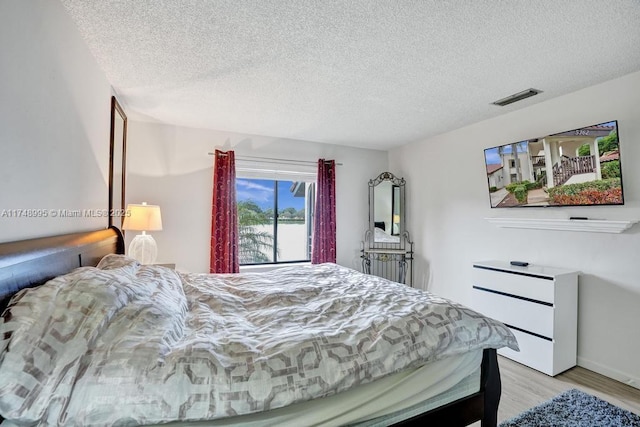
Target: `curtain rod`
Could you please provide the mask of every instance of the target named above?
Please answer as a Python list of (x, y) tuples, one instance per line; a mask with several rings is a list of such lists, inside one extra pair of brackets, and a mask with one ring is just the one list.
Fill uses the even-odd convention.
[[(295, 160), (291, 159), (273, 158), (264, 157), (246, 156), (237, 156), (236, 159), (238, 160), (251, 161), (261, 163), (271, 163), (294, 164), (311, 164), (316, 165), (318, 161)], [(344, 164), (336, 162), (335, 165), (337, 166), (341, 166)], [(214, 155), (215, 153), (209, 151), (208, 155)], [(225, 157), (226, 153), (220, 153)]]

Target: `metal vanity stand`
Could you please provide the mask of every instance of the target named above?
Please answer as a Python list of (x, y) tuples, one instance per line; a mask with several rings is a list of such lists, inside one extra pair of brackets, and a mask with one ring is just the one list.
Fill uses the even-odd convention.
[[(372, 260), (380, 264), (375, 270), (375, 274), (405, 284), (412, 285), (413, 242), (409, 238), (409, 233), (405, 231), (403, 238), (406, 243), (406, 248), (399, 249), (389, 248), (371, 248), (367, 246), (369, 230), (366, 232), (364, 242), (361, 249), (362, 267), (362, 271), (368, 274), (372, 274)], [(390, 265), (385, 264), (390, 263)]]
[(388, 172), (383, 172), (377, 177), (368, 181), (369, 193), (369, 226), (361, 243), (362, 272), (375, 275), (405, 284), (412, 285), (413, 244), (405, 227), (405, 190), (406, 182), (403, 178), (399, 178)]

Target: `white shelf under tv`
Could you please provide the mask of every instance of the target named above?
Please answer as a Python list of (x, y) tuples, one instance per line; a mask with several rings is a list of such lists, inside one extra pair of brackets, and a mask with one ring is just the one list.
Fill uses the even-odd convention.
[(630, 228), (639, 221), (635, 220), (611, 220), (589, 219), (585, 220), (565, 219), (547, 219), (525, 218), (484, 218), (489, 222), (499, 227), (504, 228), (538, 229), (551, 230), (574, 231), (609, 233), (621, 233)]

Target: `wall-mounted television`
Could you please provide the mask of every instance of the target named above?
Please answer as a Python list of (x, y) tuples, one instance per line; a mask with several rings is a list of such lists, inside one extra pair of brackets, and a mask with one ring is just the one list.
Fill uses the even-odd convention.
[(541, 137), (485, 149), (484, 153), (491, 208), (610, 205), (623, 205), (622, 175), (617, 121), (611, 121)]

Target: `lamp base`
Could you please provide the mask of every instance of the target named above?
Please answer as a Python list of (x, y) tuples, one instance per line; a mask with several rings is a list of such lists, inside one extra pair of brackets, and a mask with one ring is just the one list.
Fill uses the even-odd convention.
[(129, 256), (137, 260), (142, 264), (152, 264), (155, 262), (157, 255), (157, 245), (153, 237), (148, 234), (137, 234), (131, 242), (128, 251)]

